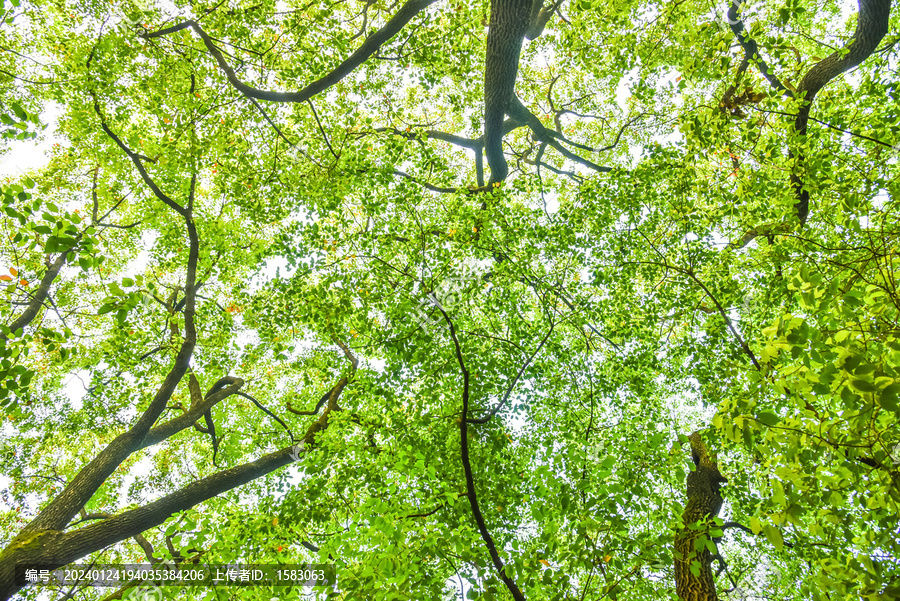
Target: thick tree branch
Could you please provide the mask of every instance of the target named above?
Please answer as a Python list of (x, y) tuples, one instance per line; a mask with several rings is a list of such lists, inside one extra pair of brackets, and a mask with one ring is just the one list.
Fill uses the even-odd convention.
[(248, 97), (266, 101), (299, 103), (304, 102), (334, 85), (361, 65), (379, 50), (381, 46), (393, 37), (414, 17), (437, 0), (408, 0), (392, 18), (380, 29), (368, 37), (358, 50), (329, 73), (296, 92), (278, 92), (262, 90), (248, 85), (240, 80), (213, 40), (196, 21), (189, 20), (173, 26), (153, 32), (143, 34), (144, 39), (152, 39), (168, 35), (187, 28), (194, 29), (233, 87)]
[[(858, 0), (859, 9), (856, 28), (851, 42), (845, 47), (836, 51), (812, 67), (803, 78), (798, 89), (798, 96), (803, 100), (795, 124), (795, 130), (801, 137), (805, 137), (812, 103), (817, 93), (831, 80), (850, 69), (859, 65), (874, 52), (888, 30), (891, 5), (891, 0)], [(795, 208), (801, 225), (805, 224), (809, 211), (810, 194), (804, 183), (802, 172), (805, 166), (805, 154), (802, 149), (802, 140), (796, 153), (797, 164), (791, 178), (791, 183), (798, 199)]]
[(502, 130), (503, 122), (512, 101), (522, 45), (531, 18), (532, 0), (492, 0), (489, 28), (486, 43), (484, 94), (484, 129), (485, 151), (491, 172), (489, 185), (503, 181), (508, 176), (508, 166), (503, 152), (502, 143), (503, 135)]
[[(32, 563), (52, 568), (68, 564), (88, 554), (105, 548), (127, 538), (137, 536), (148, 529), (161, 524), (174, 514), (188, 509), (213, 497), (258, 478), (294, 461), (298, 446), (291, 446), (266, 455), (252, 462), (218, 472), (191, 484), (154, 502), (95, 524), (65, 533), (59, 528), (48, 528), (19, 534), (0, 555), (0, 599), (7, 599), (19, 589), (14, 580), (15, 564)], [(240, 379), (228, 377), (222, 379), (213, 386), (203, 404), (195, 406), (192, 411), (160, 427), (172, 429), (171, 423), (178, 421), (182, 428), (188, 427), (205, 408), (224, 398), (243, 383)], [(341, 410), (336, 403), (349, 378), (344, 376), (330, 392), (328, 405), (322, 416), (310, 426), (300, 443), (307, 447), (314, 444), (316, 435), (327, 428), (330, 411)], [(357, 368), (359, 359), (335, 336), (335, 340), (351, 363), (351, 377)], [(164, 433), (157, 430), (154, 436), (159, 437)], [(225, 383), (232, 383), (228, 389), (223, 387)], [(109, 453), (109, 446), (101, 455)]]
[[(52, 264), (50, 265), (44, 274), (38, 287), (34, 292), (24, 311), (8, 326), (12, 334), (30, 324), (37, 315), (44, 302), (48, 297), (51, 285), (67, 261), (73, 249), (70, 249), (59, 254)], [(5, 334), (0, 334), (0, 340), (7, 340), (8, 336)], [(82, 234), (79, 234), (75, 241), (79, 240)]]
[(756, 63), (761, 73), (774, 89), (788, 97), (800, 99), (800, 107), (794, 123), (794, 130), (801, 138), (797, 148), (790, 148), (790, 155), (798, 160), (789, 180), (797, 200), (794, 207), (802, 227), (808, 218), (810, 194), (804, 182), (805, 153), (802, 149), (802, 138), (806, 135), (812, 103), (819, 91), (833, 79), (850, 69), (859, 65), (874, 52), (888, 30), (891, 5), (891, 0), (858, 0), (857, 26), (849, 44), (833, 53), (810, 68), (795, 91), (788, 89), (771, 71), (761, 56), (757, 43), (745, 35), (745, 26), (737, 14), (742, 0), (733, 0), (728, 12), (728, 20), (731, 29), (745, 53), (742, 69), (747, 61)]
[(118, 436), (80, 471), (59, 495), (48, 504), (35, 519), (24, 527), (19, 536), (10, 543), (12, 547), (18, 540), (46, 531), (60, 530), (72, 519), (120, 464), (129, 456), (141, 447), (142, 442), (167, 405), (171, 396), (188, 369), (196, 341), (196, 331), (194, 322), (197, 266), (199, 255), (199, 238), (190, 212), (176, 203), (159, 189), (143, 168), (141, 160), (123, 144), (106, 125), (95, 99), (94, 106), (101, 119), (103, 129), (133, 161), (145, 182), (163, 202), (184, 217), (189, 240), (189, 250), (184, 288), (185, 294), (184, 302), (185, 336), (172, 367), (151, 402), (138, 420), (129, 430)]
[(192, 405), (189, 411), (177, 417), (151, 429), (144, 438), (138, 449), (145, 448), (156, 444), (189, 427), (205, 415), (218, 403), (232, 395), (237, 394), (244, 383), (242, 379), (231, 376), (226, 376), (214, 384), (207, 393), (202, 402), (196, 405)]
[(515, 96), (510, 100), (510, 117), (527, 125), (533, 133), (536, 139), (547, 144), (565, 157), (584, 166), (596, 171), (606, 173), (611, 172), (612, 168), (599, 165), (574, 153), (563, 147), (558, 140), (559, 136), (556, 132), (545, 127), (536, 116), (532, 113)]
[[(125, 539), (139, 535), (148, 529), (161, 524), (174, 514), (191, 508), (213, 497), (265, 475), (292, 462), (293, 446), (266, 455), (252, 462), (218, 472), (189, 485), (156, 501), (97, 523), (65, 533), (55, 529), (44, 530), (27, 537), (18, 536), (0, 556), (0, 599), (6, 599), (19, 589), (14, 580), (14, 567), (16, 563), (39, 563), (43, 566), (53, 568), (68, 564), (90, 553), (98, 551)], [(311, 436), (303, 441), (309, 444), (313, 441)]]

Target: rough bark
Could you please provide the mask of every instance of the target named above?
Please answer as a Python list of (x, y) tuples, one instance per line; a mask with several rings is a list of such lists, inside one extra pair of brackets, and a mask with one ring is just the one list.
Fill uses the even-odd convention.
[[(22, 587), (15, 585), (15, 565), (39, 564), (45, 568), (51, 569), (63, 566), (89, 554), (131, 537), (136, 536), (150, 528), (160, 525), (177, 512), (185, 510), (213, 497), (271, 472), (293, 461), (291, 454), (295, 447), (289, 447), (260, 458), (256, 461), (222, 471), (188, 485), (181, 489), (156, 501), (97, 523), (69, 532), (57, 530), (44, 530), (36, 532), (24, 532), (15, 538), (0, 555), (0, 600), (6, 601)], [(304, 442), (312, 442), (314, 434), (307, 436)]]
[[(699, 542), (700, 537), (710, 538), (708, 525), (698, 528), (697, 524), (708, 524), (720, 511), (723, 500), (719, 492), (721, 484), (727, 480), (722, 476), (714, 459), (710, 457), (698, 431), (690, 435), (691, 455), (696, 467), (687, 477), (687, 502), (683, 515), (683, 527), (676, 535), (674, 547), (674, 560), (676, 591), (679, 598), (684, 601), (718, 601), (711, 564), (713, 555), (708, 548), (705, 541)], [(694, 572), (690, 571), (693, 562)]]
[(492, 0), (489, 28), (486, 44), (486, 58), (484, 92), (484, 109), (485, 120), (484, 131), (485, 153), (491, 172), (490, 184), (503, 181), (508, 174), (509, 169), (502, 150), (503, 122), (513, 96), (521, 49), (531, 15), (532, 0)]

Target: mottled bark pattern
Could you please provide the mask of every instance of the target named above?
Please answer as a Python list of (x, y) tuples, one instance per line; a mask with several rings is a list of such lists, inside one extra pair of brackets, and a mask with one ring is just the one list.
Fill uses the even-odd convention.
[(484, 132), (485, 152), (491, 172), (491, 183), (503, 181), (508, 174), (508, 166), (503, 154), (502, 143), (503, 120), (507, 112), (514, 90), (520, 54), (524, 37), (529, 24), (532, 7), (532, 0), (492, 0), (489, 28), (486, 45), (486, 60), (484, 94), (485, 118), (485, 128)]
[[(691, 450), (696, 469), (689, 474), (687, 480), (687, 502), (683, 515), (684, 527), (676, 534), (674, 559), (676, 590), (679, 599), (686, 601), (718, 601), (711, 564), (712, 555), (705, 545), (691, 557), (695, 550), (694, 540), (699, 536), (709, 536), (707, 529), (694, 530), (688, 526), (699, 521), (717, 516), (723, 501), (719, 491), (721, 484), (727, 480), (721, 474), (715, 461), (710, 456), (697, 431), (690, 436)], [(699, 574), (695, 576), (690, 569), (693, 561), (699, 561)]]

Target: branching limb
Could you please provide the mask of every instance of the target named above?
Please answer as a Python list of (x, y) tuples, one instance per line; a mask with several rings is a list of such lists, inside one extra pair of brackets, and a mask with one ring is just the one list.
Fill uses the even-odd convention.
[(179, 204), (161, 190), (150, 176), (143, 164), (145, 162), (155, 162), (154, 160), (134, 152), (110, 129), (102, 112), (95, 94), (91, 93), (94, 99), (94, 109), (101, 123), (101, 127), (110, 139), (112, 139), (116, 144), (131, 160), (135, 166), (141, 178), (156, 197), (183, 217), (187, 217), (189, 213), (187, 209)]
[(141, 443), (139, 449), (145, 448), (156, 444), (189, 427), (202, 417), (211, 411), (212, 407), (233, 394), (237, 394), (244, 383), (242, 379), (231, 376), (226, 376), (217, 381), (210, 389), (201, 402), (185, 413), (151, 429)]
[[(152, 564), (157, 564), (160, 560), (154, 556), (154, 549), (151, 543), (141, 534), (136, 534), (133, 538), (142, 549), (148, 561)], [(81, 519), (70, 526), (70, 527), (86, 521), (97, 520), (103, 520), (111, 518), (112, 514), (101, 512), (87, 513), (83, 508), (80, 513)]]
[[(0, 563), (0, 594), (10, 595), (19, 589), (12, 576), (15, 562), (7, 563), (11, 558), (21, 563), (39, 563), (51, 569), (62, 566), (161, 524), (174, 514), (191, 508), (211, 498), (261, 477), (292, 462), (295, 447), (291, 446), (263, 456), (254, 461), (218, 472), (188, 485), (153, 502), (102, 521), (70, 532), (63, 532), (56, 529), (45, 530), (28, 539), (30, 543), (0, 554), (4, 561)], [(303, 441), (308, 444), (312, 442), (311, 438)]]
[(500, 402), (491, 410), (489, 414), (481, 418), (468, 418), (469, 424), (483, 424), (488, 422), (506, 403), (515, 387), (525, 370), (534, 358), (540, 351), (552, 333), (555, 325), (551, 323), (551, 325), (548, 331), (532, 354), (527, 359), (523, 364), (516, 375), (513, 379)]
[(239, 390), (236, 394), (245, 398), (252, 402), (261, 410), (271, 417), (285, 429), (292, 440), (294, 440), (293, 434), (287, 424), (276, 415), (265, 407), (260, 402), (250, 395)]
[(131, 159), (140, 173), (143, 180), (158, 198), (184, 218), (189, 241), (188, 257), (184, 285), (185, 297), (184, 314), (185, 336), (171, 368), (150, 403), (134, 425), (107, 445), (97, 456), (84, 466), (59, 495), (55, 498), (22, 530), (17, 539), (26, 538), (42, 532), (57, 531), (64, 527), (123, 461), (142, 446), (144, 439), (166, 407), (171, 396), (188, 369), (196, 341), (196, 329), (194, 320), (197, 266), (199, 258), (199, 238), (190, 210), (183, 207), (162, 192), (143, 167), (143, 159), (128, 149), (107, 125), (95, 97), (94, 108), (100, 118), (103, 129)]
[(225, 58), (215, 42), (196, 21), (190, 20), (156, 31), (143, 34), (144, 39), (152, 39), (162, 37), (189, 28), (196, 32), (233, 87), (249, 98), (275, 102), (302, 103), (333, 86), (361, 65), (379, 50), (381, 46), (393, 37), (414, 17), (437, 0), (408, 0), (392, 18), (383, 27), (365, 39), (360, 48), (328, 74), (313, 82), (296, 92), (277, 92), (258, 89), (242, 82)]
[[(746, 36), (743, 20), (737, 15), (743, 0), (732, 0), (727, 13), (727, 19), (731, 29), (744, 51), (744, 62), (754, 62), (762, 75), (774, 89), (789, 97), (793, 97), (793, 92), (786, 87), (771, 71), (761, 54), (759, 46), (755, 40)], [(739, 69), (740, 74), (743, 69)]]
[(532, 131), (536, 139), (547, 144), (565, 157), (595, 171), (605, 173), (612, 172), (612, 168), (599, 165), (572, 152), (562, 146), (558, 140), (559, 136), (556, 132), (545, 127), (536, 116), (527, 109), (517, 98), (513, 97), (510, 102), (510, 116), (518, 121), (526, 124)]

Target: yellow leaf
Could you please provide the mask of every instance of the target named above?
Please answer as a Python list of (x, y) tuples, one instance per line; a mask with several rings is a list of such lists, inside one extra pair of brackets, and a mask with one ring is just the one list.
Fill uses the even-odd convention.
[(538, 561), (548, 567), (550, 566), (550, 564), (547, 560), (541, 559)]
[(7, 275), (0, 275), (0, 280), (5, 281), (11, 281), (13, 278), (11, 276)]
[(17, 276), (17, 270), (14, 268), (10, 268), (10, 272), (12, 275), (13, 276)]

